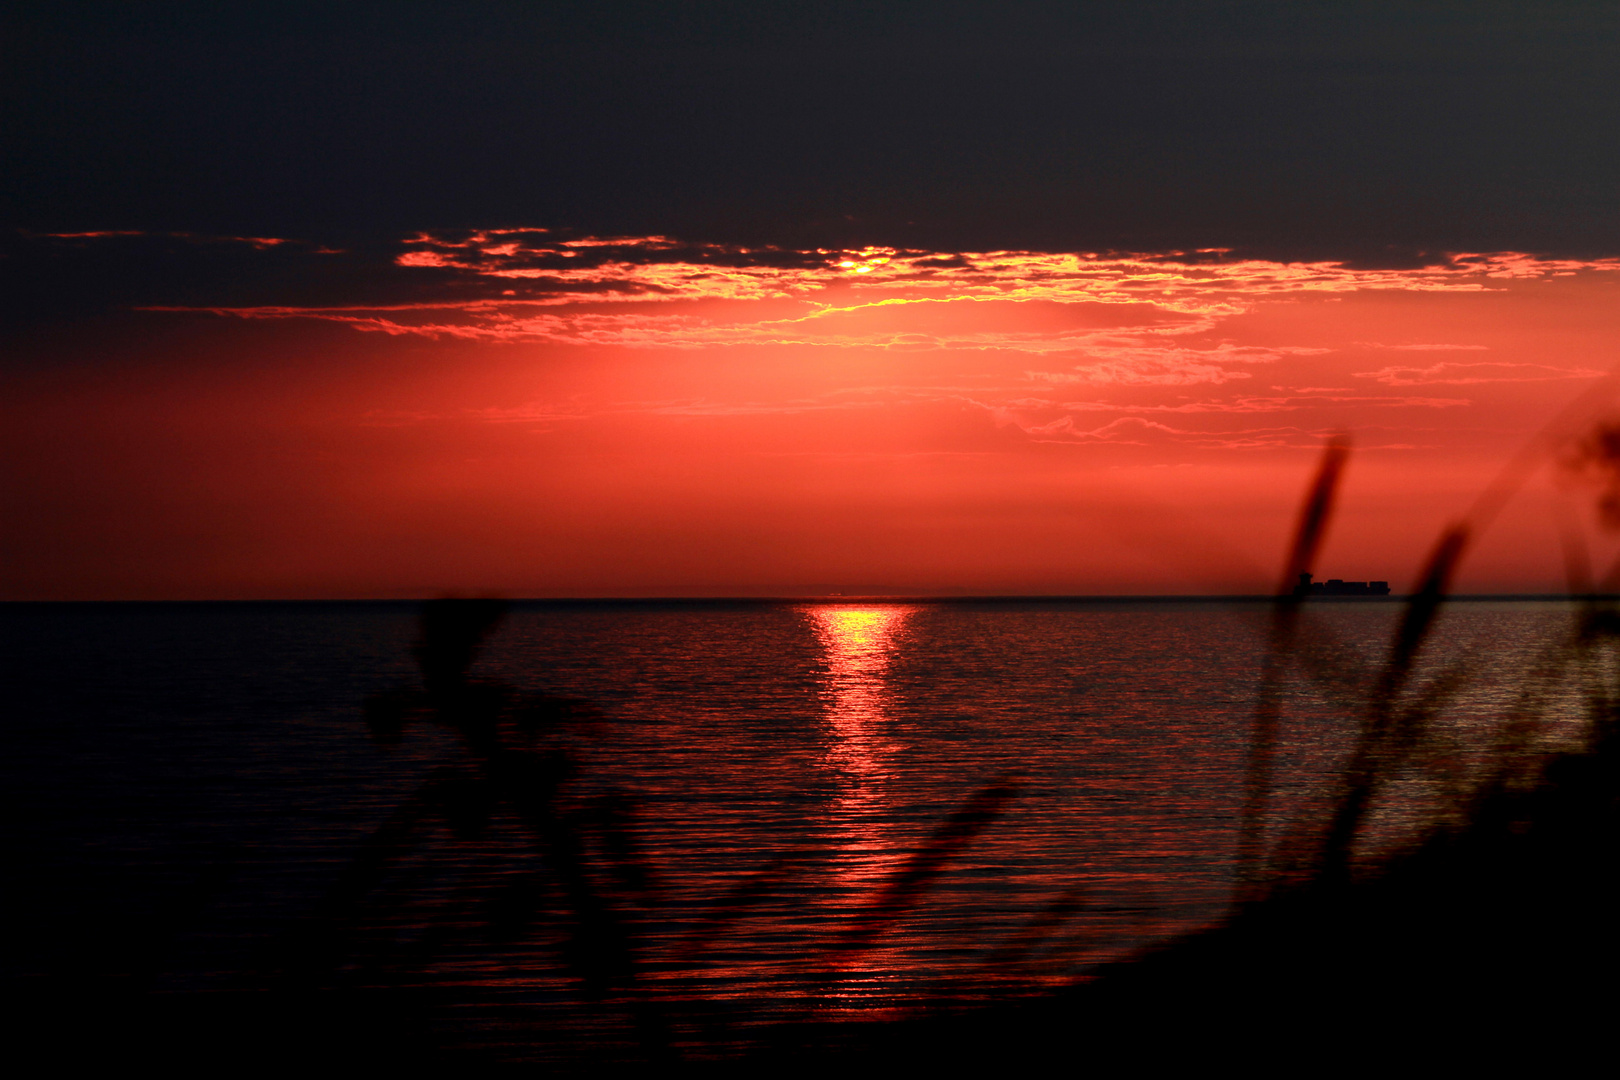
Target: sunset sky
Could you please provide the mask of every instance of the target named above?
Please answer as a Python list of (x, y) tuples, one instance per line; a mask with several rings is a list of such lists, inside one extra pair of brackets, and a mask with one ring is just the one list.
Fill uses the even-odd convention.
[[(1616, 546), (1595, 515), (1597, 490), (1568, 466), (1575, 440), (1617, 409), (1610, 373), (1620, 361), (1620, 13), (1581, 4), (681, 5), (357, 5), (22, 5), (8, 18), (4, 161), (0, 599), (335, 598), (339, 597), (1253, 593), (1273, 590), (1298, 504), (1326, 438), (1348, 432), (1354, 449), (1319, 575), (1409, 584), (1438, 530), (1470, 515), (1483, 530), (1456, 582), (1463, 591), (1562, 591), (1573, 537), (1601, 564)], [(1507, 474), (1515, 483), (1502, 511), (1481, 517), (1479, 496)]]

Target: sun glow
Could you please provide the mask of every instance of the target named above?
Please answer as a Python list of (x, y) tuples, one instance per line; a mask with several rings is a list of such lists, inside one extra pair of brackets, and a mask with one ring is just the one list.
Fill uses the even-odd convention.
[(915, 608), (887, 605), (854, 607), (812, 607), (803, 609), (822, 645), (828, 678), (826, 714), (830, 739), (825, 763), (840, 777), (839, 793), (835, 803), (832, 825), (843, 837), (846, 855), (844, 871), (851, 886), (874, 882), (897, 858), (876, 816), (885, 803), (885, 788), (896, 743), (889, 734), (891, 692), (885, 677), (903, 628)]
[(865, 608), (819, 607), (807, 610), (826, 655), (830, 695), (828, 717), (833, 732), (846, 744), (849, 753), (845, 755), (856, 774), (867, 774), (872, 770), (860, 746), (876, 734), (879, 726), (887, 717), (888, 689), (883, 675), (893, 655), (895, 637), (913, 610), (903, 606)]

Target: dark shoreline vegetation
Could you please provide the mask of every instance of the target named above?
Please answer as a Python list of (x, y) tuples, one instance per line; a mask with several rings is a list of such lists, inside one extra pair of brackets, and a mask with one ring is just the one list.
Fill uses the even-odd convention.
[[(509, 1066), (543, 1043), (542, 1063), (570, 1072), (605, 1063), (796, 1073), (912, 1068), (1039, 1069), (1050, 1063), (1228, 1063), (1264, 1071), (1369, 1068), (1400, 1053), (1448, 1063), (1545, 1062), (1604, 1049), (1619, 951), (1615, 846), (1620, 834), (1620, 617), (1611, 583), (1572, 573), (1572, 596), (1446, 596), (1446, 585), (1467, 543), (1461, 526), (1442, 537), (1411, 595), (1396, 597), (808, 597), (793, 604), (1254, 604), (1269, 612), (1269, 644), (1254, 716), (1234, 902), (1224, 921), (1098, 968), (1058, 989), (1012, 983), (1002, 999), (939, 1000), (916, 1016), (738, 1028), (724, 1002), (664, 1001), (636, 949), (636, 918), (658, 906), (658, 878), (640, 843), (634, 793), (576, 792), (577, 752), (606, 719), (591, 702), (529, 691), (469, 672), (483, 639), (511, 608), (754, 606), (784, 599), (435, 600), (424, 603), (413, 655), (421, 682), (373, 694), (364, 704), (364, 722), (378, 746), (400, 746), (424, 725), (454, 733), (461, 760), (441, 765), (363, 842), (311, 913), (279, 941), (260, 978), (234, 992), (147, 994), (126, 985), (33, 996), (16, 1010), (22, 1028), (64, 1062), (160, 1063), (183, 1068), (282, 1069), (312, 1064), (400, 1069)], [(499, 813), (517, 821), (550, 875), (550, 916), (565, 924), (562, 960), (584, 996), (618, 1019), (603, 1030), (551, 1031), (513, 1006), (501, 1015), (499, 1046), (465, 1047), (436, 1034), (435, 1021), (465, 1005), (451, 990), (347, 984), (341, 971), (357, 954), (380, 973), (426, 962), (435, 946), (435, 928), (405, 947), (369, 940), (364, 922), (396, 865), (435, 829), (456, 843), (476, 841)], [(1568, 639), (1546, 653), (1500, 719), (1492, 746), (1456, 747), (1436, 719), (1489, 656), (1471, 657), (1419, 679), (1413, 666), (1444, 602), (1577, 601)], [(1315, 820), (1274, 822), (1269, 809), (1283, 679), (1303, 677), (1358, 711), (1362, 726), (1328, 813)], [(1019, 778), (1007, 775), (975, 791), (887, 878), (859, 919), (827, 940), (818, 962), (836, 972), (856, 965), (1018, 796)], [(1373, 859), (1360, 850), (1369, 815), (1397, 774), (1421, 775), (1440, 808), (1417, 842)], [(765, 899), (791, 896), (804, 869), (791, 849), (772, 854), (715, 901), (690, 936), (692, 952)], [(1350, 657), (1300, 620), (1304, 609), (1343, 604), (1398, 604), (1395, 635), (1381, 660)], [(1307, 501), (1282, 580), (1287, 586), (1320, 550), (1347, 450), (1331, 445)], [(520, 937), (543, 913), (539, 886), (523, 878), (476, 903), (494, 947)], [(1551, 694), (1577, 685), (1588, 717), (1582, 750), (1549, 750), (1543, 739)], [(1078, 901), (1061, 895), (1007, 949), (1009, 964), (1055, 942)], [(412, 601), (293, 602), (417, 606)], [(1487, 764), (1464, 767), (1463, 748)]]
[[(1578, 611), (1566, 642), (1547, 653), (1502, 720), (1484, 775), (1467, 780), (1434, 730), (1439, 713), (1471, 671), (1467, 662), (1415, 686), (1414, 662), (1444, 603), (1470, 598), (1447, 596), (1447, 584), (1468, 543), (1471, 523), (1456, 524), (1440, 537), (1413, 593), (1400, 598), (1290, 596), (1288, 584), (1314, 562), (1326, 530), (1349, 444), (1330, 444), (1304, 507), (1272, 616), (1270, 649), (1254, 720), (1236, 892), (1229, 917), (1210, 927), (1152, 947), (1045, 998), (846, 1032), (823, 1029), (766, 1052), (770, 1064), (809, 1075), (833, 1068), (1041, 1069), (1059, 1061), (1132, 1067), (1225, 1065), (1260, 1072), (1360, 1072), (1394, 1063), (1505, 1068), (1608, 1060), (1620, 947), (1620, 669), (1614, 649), (1620, 624), (1612, 593), (1592, 591), (1589, 561), (1579, 540), (1566, 536), (1566, 562)], [(1269, 851), (1263, 839), (1282, 672), (1293, 667), (1358, 703), (1364, 719), (1335, 804), (1323, 820), (1298, 822)], [(1326, 600), (1400, 602), (1402, 617), (1383, 664), (1346, 665), (1300, 634), (1299, 610)], [(1357, 839), (1380, 789), (1413, 765), (1426, 769), (1446, 806), (1416, 840), (1384, 858), (1357, 861)], [(1587, 734), (1581, 751), (1550, 752), (1536, 743), (1551, 685), (1576, 680), (1585, 698)], [(1600, 507), (1613, 524), (1620, 516), (1613, 488), (1620, 431), (1600, 425), (1575, 464), (1611, 474)], [(1620, 579), (1620, 563), (1602, 581)]]

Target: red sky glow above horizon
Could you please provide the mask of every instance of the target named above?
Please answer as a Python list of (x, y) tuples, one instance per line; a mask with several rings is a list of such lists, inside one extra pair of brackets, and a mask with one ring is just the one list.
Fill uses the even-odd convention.
[[(46, 343), (54, 363), (16, 375), (8, 400), (8, 599), (414, 596), (489, 592), (506, 596), (1252, 593), (1272, 590), (1295, 511), (1325, 439), (1348, 431), (1355, 450), (1319, 574), (1408, 586), (1431, 543), (1529, 446), (1537, 467), (1474, 547), (1456, 583), (1464, 591), (1561, 591), (1566, 547), (1578, 535), (1601, 560), (1614, 546), (1594, 515), (1595, 493), (1559, 465), (1574, 437), (1610, 412), (1620, 260), (1553, 260), (1512, 253), (1457, 255), (1405, 269), (1238, 259), (1223, 251), (1141, 254), (749, 249), (660, 238), (564, 238), (536, 228), (414, 235), (389, 256), (390, 289), (316, 303), (148, 304)], [(344, 260), (350, 253), (266, 237), (181, 237), (173, 243), (246, 246), (252, 256)], [(135, 243), (139, 233), (52, 236), (66, 245)]]

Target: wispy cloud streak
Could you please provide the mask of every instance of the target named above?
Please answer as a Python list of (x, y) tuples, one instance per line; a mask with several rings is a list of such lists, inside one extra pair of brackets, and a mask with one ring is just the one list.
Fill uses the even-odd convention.
[(1357, 376), (1393, 386), (1432, 385), (1467, 385), (1493, 383), (1540, 382), (1554, 380), (1599, 378), (1607, 373), (1593, 368), (1563, 368), (1544, 364), (1495, 362), (1477, 363), (1442, 362), (1427, 367), (1391, 366), (1373, 371), (1353, 373)]

